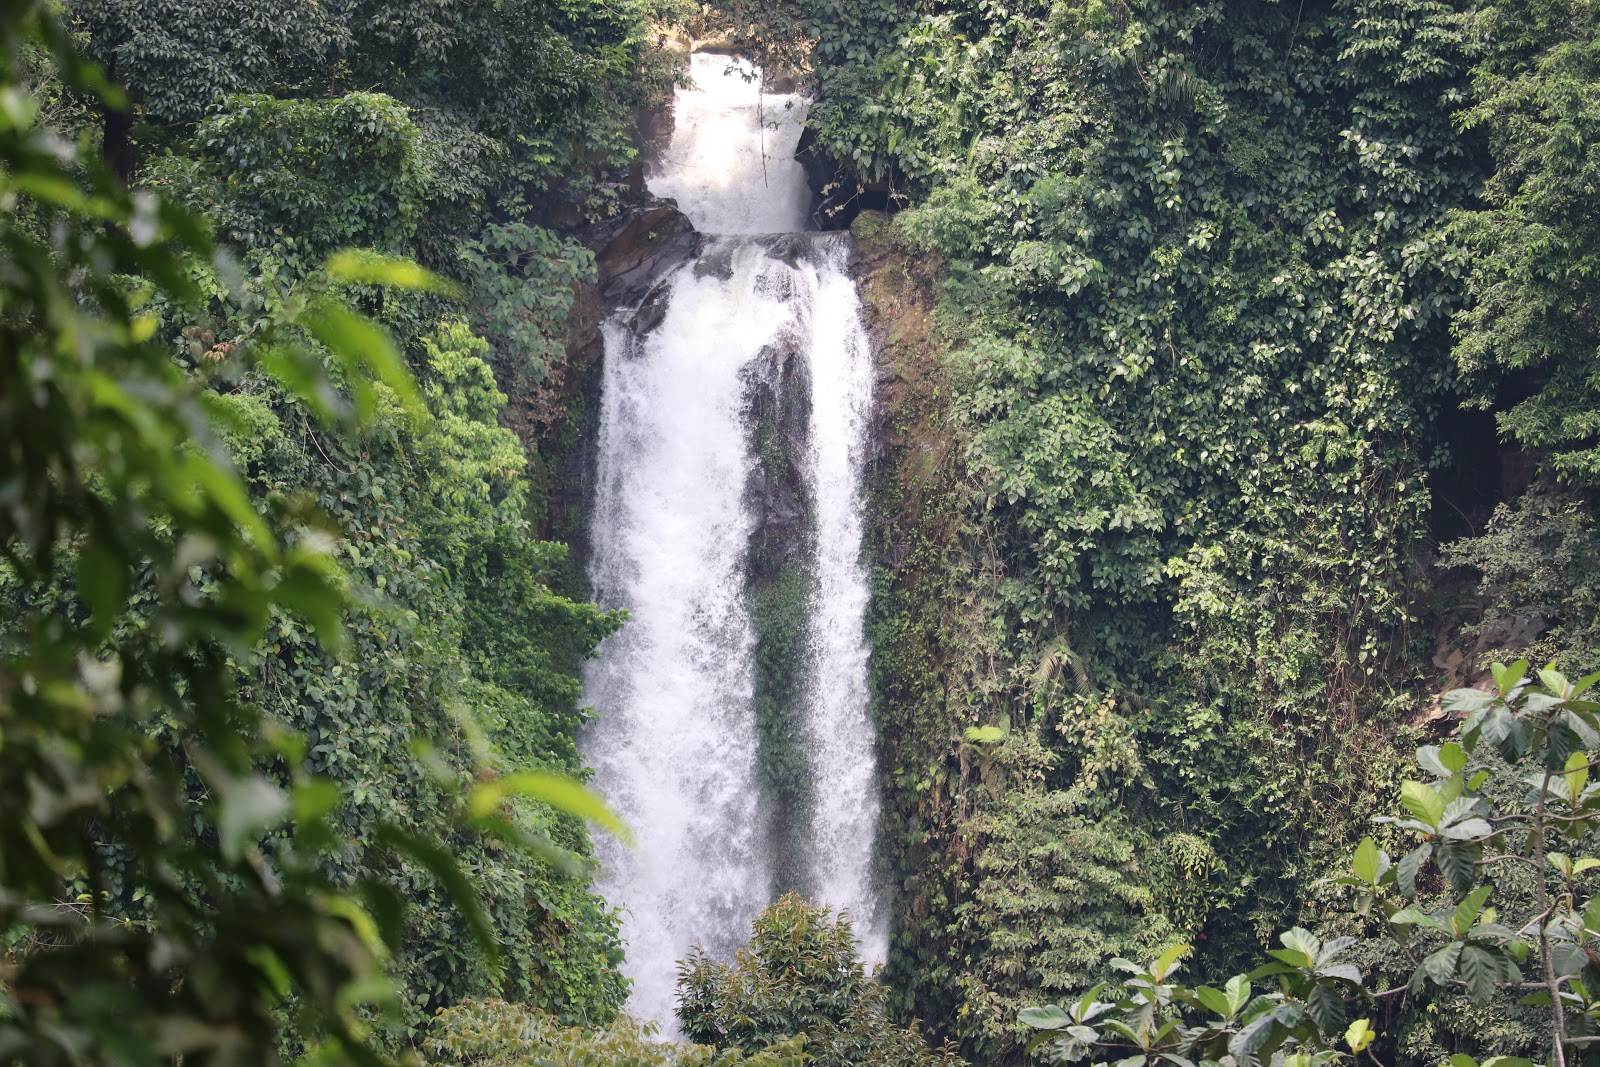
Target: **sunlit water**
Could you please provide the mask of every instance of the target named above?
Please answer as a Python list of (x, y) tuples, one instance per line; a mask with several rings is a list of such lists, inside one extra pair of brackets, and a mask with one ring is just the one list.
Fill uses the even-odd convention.
[(803, 720), (814, 797), (800, 856), (783, 858), (815, 899), (849, 911), (868, 962), (882, 961), (888, 936), (870, 868), (878, 817), (873, 730), (868, 714), (865, 568), (862, 564), (862, 473), (871, 412), (873, 369), (843, 235), (813, 234), (781, 241), (750, 236), (803, 230), (810, 195), (793, 153), (806, 103), (799, 96), (762, 96), (723, 56), (694, 56), (695, 89), (677, 93), (675, 135), (649, 188), (675, 198), (700, 231), (716, 235), (703, 255), (670, 277), (665, 318), (641, 339), (631, 326), (633, 309), (623, 309), (607, 325), (591, 576), (601, 604), (629, 609), (633, 618), (585, 673), (586, 699), (599, 714), (581, 740), (598, 788), (638, 837), (634, 850), (602, 840), (599, 891), (622, 911), (632, 1011), (673, 1031), (676, 964), (696, 943), (725, 958), (747, 939), (751, 921), (773, 895), (775, 866), (757, 770), (753, 631), (746, 580), (750, 540), (755, 530), (746, 495), (755, 464), (748, 421), (752, 373), (775, 344), (795, 348), (808, 363), (811, 419), (804, 474), (814, 508), (815, 545), (807, 545), (815, 592), (810, 605)]

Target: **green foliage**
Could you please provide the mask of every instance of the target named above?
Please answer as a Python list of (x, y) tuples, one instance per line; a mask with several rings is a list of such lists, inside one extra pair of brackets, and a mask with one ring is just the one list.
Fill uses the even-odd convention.
[[(57, 35), (50, 40), (65, 75), (39, 75), (36, 40), (7, 31), (6, 78), (5, 259), (24, 268), (6, 284), (6, 479), (24, 493), (7, 508), (0, 590), (11, 609), (0, 623), (0, 752), (7, 791), (0, 929), (6, 929), (1, 1047), (40, 1063), (68, 1055), (141, 1064), (169, 1056), (262, 1060), (319, 1051), (372, 1061), (370, 1046), (393, 1048), (436, 1007), (469, 994), (512, 996), (576, 1022), (608, 1021), (625, 995), (615, 918), (588, 889), (586, 818), (615, 825), (577, 783), (578, 666), (621, 619), (555, 592), (566, 550), (532, 540), (526, 450), (499, 422), (505, 405), (480, 338), (441, 310), (460, 290), (406, 260), (366, 252), (323, 255), (348, 240), (394, 253), (425, 247), (427, 209), (438, 198), (438, 157), (410, 111), (386, 95), (354, 93), (319, 102), (236, 96), (192, 130), (194, 139), (147, 171), (153, 187), (127, 193), (81, 148), (59, 142), (14, 86), (19, 64), (52, 93), (99, 96), (110, 113), (123, 102)], [(175, 194), (214, 219), (242, 256), (214, 255), (202, 227), (158, 193)], [(352, 300), (394, 325), (398, 338), (346, 307)], [(549, 284), (568, 302), (570, 273)]]
[[(260, 658), (242, 678), (245, 693), (307, 734), (309, 765), (349, 788), (334, 816), (351, 839), (365, 839), (375, 823), (392, 819), (411, 833), (446, 834), (453, 796), (466, 776), (505, 774), (478, 787), (499, 798), (483, 809), (565, 874), (545, 870), (486, 838), (453, 834), (455, 848), (473, 872), (500, 949), (499, 959), (479, 950), (427, 871), (403, 868), (386, 872), (413, 907), (396, 965), (411, 1026), (440, 1005), (471, 994), (509, 994), (576, 1020), (607, 1020), (623, 997), (615, 921), (586, 887), (588, 843), (579, 825), (538, 804), (516, 803), (499, 786), (520, 781), (530, 766), (577, 772), (577, 667), (621, 620), (556, 594), (549, 586), (564, 557), (559, 548), (530, 541), (527, 519), (526, 454), (514, 435), (496, 423), (504, 401), (483, 358), (488, 347), (458, 321), (446, 321), (421, 341), (425, 422), (390, 404), (353, 436), (320, 435), (293, 401), (264, 380), (245, 377), (226, 396), (296, 430), (279, 438), (247, 468), (257, 494), (307, 493), (336, 523), (342, 538), (336, 550), (363, 596), (346, 623), (356, 656), (348, 665), (329, 658), (291, 618), (273, 620)], [(355, 878), (374, 866), (377, 858), (358, 850), (339, 859), (341, 876)]]
[(1591, 3), (1518, 1), (1485, 4), (1474, 13), (1473, 105), (1460, 116), (1463, 127), (1485, 137), (1496, 169), (1484, 188), (1485, 207), (1456, 213), (1452, 221), (1455, 236), (1474, 253), (1466, 280), (1472, 303), (1456, 316), (1456, 356), (1480, 404), (1509, 393), (1511, 402), (1496, 414), (1502, 434), (1528, 448), (1548, 450), (1550, 466), (1564, 477), (1592, 486), (1600, 479), (1600, 424), (1596, 414), (1597, 334), (1592, 280), (1600, 260), (1600, 214), (1594, 206), (1600, 168), (1592, 143), (1600, 107), (1592, 89), (1600, 75), (1600, 19)]
[[(430, 736), (419, 728), (406, 763), (435, 799), (425, 821), (391, 807), (371, 812), (350, 835), (363, 784), (331, 774), (329, 735), (300, 730), (296, 707), (283, 716), (251, 684), (284, 665), (262, 634), (292, 635), (300, 656), (322, 660), (305, 693), (320, 693), (363, 669), (345, 653), (371, 654), (361, 612), (361, 565), (311, 495), (247, 491), (282, 446), (259, 436), (281, 432), (290, 412), (313, 440), (308, 408), (354, 439), (389, 421), (427, 430), (433, 425), (389, 335), (327, 295), (292, 300), (253, 321), (249, 346), (215, 343), (203, 351), (268, 399), (217, 397), (203, 368), (173, 358), (178, 322), (201, 313), (216, 278), (229, 272), (195, 218), (147, 191), (127, 192), (81, 144), (67, 144), (39, 124), (36, 103), (17, 88), (18, 46), (45, 44), (64, 85), (116, 109), (121, 97), (74, 49), (50, 15), (27, 3), (0, 12), (0, 248), (7, 263), (0, 321), (1, 481), (14, 488), (0, 512), (0, 581), (11, 607), (0, 633), (0, 923), (7, 937), (0, 977), (0, 1048), (6, 1058), (38, 1063), (274, 1062), (287, 1009), (297, 1037), (326, 1059), (375, 1063), (370, 1026), (402, 1003), (389, 964), (417, 921), (397, 883), (429, 884), (489, 971), (516, 966), (446, 839), (459, 836), (510, 856), (542, 842), (472, 788), (473, 752), (451, 767), (416, 760)], [(586, 815), (595, 803), (572, 781), (518, 777), (496, 795)], [(413, 266), (340, 258), (329, 269), (358, 284), (436, 284)], [(232, 442), (250, 475), (231, 464), (221, 441)]]
[(1172, 946), (1145, 968), (1124, 960), (1113, 961), (1117, 970), (1129, 974), (1105, 1001), (1097, 999), (1109, 989), (1106, 983), (1097, 984), (1071, 1003), (1025, 1009), (1019, 1017), (1022, 1024), (1038, 1032), (1029, 1043), (1030, 1049), (1044, 1048), (1047, 1062), (1065, 1063), (1089, 1060), (1122, 1065), (1230, 1062), (1246, 1066), (1267, 1063), (1319, 1067), (1364, 1052), (1376, 1035), (1366, 1018), (1346, 1024), (1346, 1000), (1362, 992), (1360, 972), (1351, 964), (1337, 962), (1354, 939), (1344, 938), (1325, 944), (1309, 931), (1297, 927), (1281, 935), (1282, 948), (1267, 952), (1275, 961), (1217, 986), (1186, 987), (1175, 980), (1190, 946)]
[(398, 251), (415, 234), (424, 178), (418, 158), (418, 132), (406, 108), (388, 96), (354, 93), (329, 101), (281, 100), (262, 95), (230, 97), (224, 110), (204, 120), (197, 128), (193, 160), (169, 160), (169, 165), (194, 165), (205, 181), (217, 185), (207, 206), (221, 236), (237, 247), (250, 248), (286, 243), (316, 255), (353, 245)]
[(738, 1049), (721, 1051), (706, 1046), (660, 1041), (652, 1028), (622, 1015), (602, 1030), (563, 1028), (555, 1018), (523, 1006), (497, 1001), (471, 1001), (444, 1010), (433, 1021), (425, 1044), (437, 1063), (477, 1067), (519, 1067), (556, 1063), (571, 1067), (800, 1067), (804, 1059), (800, 1038), (779, 1042), (748, 1056)]
[(68, 7), (73, 24), (88, 37), (89, 51), (124, 88), (132, 91), (139, 107), (159, 123), (198, 121), (221, 96), (280, 88), (296, 92), (313, 92), (327, 84), (329, 54), (354, 44), (351, 28), (341, 17), (347, 4), (303, 4), (290, 0), (260, 0), (247, 6), (167, 0), (79, 0)]
[[(300, 41), (262, 33), (240, 46), (241, 67), (218, 72), (208, 52), (258, 20), (284, 22), (274, 4), (190, 5), (179, 11), (91, 0), (70, 5), (91, 53), (108, 56), (138, 105), (132, 139), (145, 160), (141, 178), (208, 215), (239, 252), (239, 263), (197, 272), (206, 300), (192, 307), (160, 306), (163, 334), (217, 393), (209, 403), (256, 500), (296, 499), (330, 517), (357, 596), (347, 621), (355, 662), (335, 662), (293, 618), (275, 618), (241, 681), (245, 694), (308, 733), (310, 766), (346, 787), (333, 818), (352, 839), (365, 840), (382, 820), (395, 819), (412, 835), (450, 835), (486, 899), (479, 926), (494, 929), (500, 953), (481, 951), (427, 870), (352, 848), (326, 864), (342, 880), (378, 875), (415, 903), (395, 964), (407, 1028), (466, 994), (512, 996), (576, 1021), (606, 1021), (624, 997), (615, 919), (587, 888), (588, 844), (581, 822), (509, 793), (483, 814), (554, 867), (541, 865), (485, 836), (450, 832), (453, 798), (470, 776), (520, 783), (533, 767), (577, 773), (578, 667), (621, 619), (565, 597), (566, 549), (532, 540), (526, 447), (501, 426), (509, 389), (520, 402), (559, 360), (574, 283), (593, 270), (590, 255), (533, 222), (564, 197), (591, 214), (605, 211), (633, 151), (624, 135), (627, 107), (657, 92), (671, 74), (648, 54), (642, 8), (626, 5), (428, 5), (345, 3), (318, 6)], [(370, 338), (346, 319), (319, 311), (330, 292), (357, 301), (393, 327), (423, 386), (427, 418), (384, 399), (359, 433), (325, 433), (311, 417), (342, 405), (335, 391), (311, 391), (305, 404), (238, 358), (279, 317), (301, 323), (279, 369), (314, 382), (326, 337)], [(341, 257), (322, 270), (322, 256), (345, 243), (416, 256), (467, 283), (407, 295), (379, 287), (405, 268), (384, 257)], [(296, 63), (301, 45), (318, 53), (309, 69)]]
[(1445, 560), (1452, 565), (1470, 567), (1481, 575), (1479, 595), (1485, 605), (1483, 617), (1469, 631), (1483, 646), (1508, 651), (1512, 640), (1530, 625), (1544, 631), (1533, 645), (1523, 649), (1531, 659), (1554, 662), (1573, 674), (1600, 668), (1600, 610), (1596, 566), (1600, 559), (1600, 539), (1589, 503), (1571, 492), (1552, 487), (1537, 487), (1514, 503), (1498, 505), (1485, 533), (1445, 546)]
[(693, 1041), (742, 1049), (750, 1055), (777, 1048), (794, 1036), (803, 1035), (807, 1061), (823, 1067), (925, 1067), (961, 1064), (950, 1049), (931, 1051), (915, 1028), (897, 1028), (886, 1015), (887, 990), (867, 975), (856, 955), (856, 942), (848, 918), (788, 893), (764, 910), (753, 925), (751, 941), (731, 965), (719, 963), (698, 951), (680, 963), (678, 1015), (686, 1035)]
[(105, 60), (131, 99), (131, 108), (105, 116), (106, 151), (133, 159), (127, 169), (181, 192), (195, 207), (217, 218), (224, 235), (263, 256), (288, 261), (291, 274), (302, 275), (326, 249), (353, 242), (413, 256), (433, 269), (468, 282), (467, 309), (474, 326), (491, 343), (500, 384), (521, 404), (562, 357), (560, 341), (573, 283), (592, 270), (588, 254), (552, 231), (612, 214), (631, 181), (633, 110), (668, 93), (680, 60), (660, 48), (652, 2), (590, 0), (551, 6), (535, 0), (447, 5), (407, 0), (342, 0), (307, 6), (265, 0), (236, 3), (150, 4), (113, 0), (74, 0), (66, 6), (90, 54)]
[[(1447, 330), (1463, 256), (1446, 242), (1446, 224), (1477, 178), (1448, 115), (1465, 102), (1468, 39), (1459, 16), (1445, 3), (1230, 4), (948, 3), (902, 10), (889, 47), (826, 66), (814, 120), (827, 149), (913, 198), (893, 228), (910, 253), (938, 263), (939, 316), (972, 494), (963, 502), (981, 548), (932, 562), (949, 576), (980, 568), (983, 633), (998, 635), (996, 655), (970, 676), (947, 678), (946, 715), (960, 725), (1006, 724), (1050, 750), (1039, 795), (1063, 797), (1083, 782), (1074, 815), (1102, 833), (1077, 845), (1098, 867), (1114, 842), (1161, 851), (1172, 838), (1207, 876), (1208, 898), (1190, 908), (1165, 869), (1123, 873), (1102, 906), (1129, 919), (1065, 918), (1053, 935), (1096, 947), (1062, 975), (1146, 951), (1170, 930), (1161, 911), (1178, 906), (1187, 932), (1204, 936), (1206, 970), (1241, 960), (1310, 887), (1319, 851), (1372, 811), (1388, 784), (1383, 738), (1410, 704), (1415, 559), (1426, 538), (1434, 417), (1454, 389)], [(1011, 959), (984, 927), (931, 920), (918, 926), (916, 997), (967, 1034), (1007, 1032), (1013, 1013), (964, 997)], [(950, 857), (942, 899), (1003, 898), (982, 857), (995, 843), (907, 796), (905, 863), (925, 868), (931, 834)], [(968, 765), (957, 734), (934, 738), (901, 766), (908, 776)], [(1009, 798), (972, 787), (969, 772), (953, 805), (999, 814)], [(1015, 840), (1042, 840), (1062, 809), (1039, 804)], [(997, 781), (1030, 770), (1017, 747), (987, 755)], [(859, 38), (849, 19), (818, 17), (822, 37)], [(1045, 909), (1049, 891), (1031, 882), (1017, 896)], [(1021, 968), (1008, 999), (1042, 974)]]
[(980, 761), (979, 778), (998, 797), (988, 809), (968, 822), (964, 831), (983, 847), (977, 854), (972, 900), (955, 911), (985, 943), (962, 984), (964, 999), (974, 1013), (980, 1053), (1005, 1054), (1014, 1044), (1019, 1030), (1000, 1021), (1015, 1020), (1020, 1009), (1039, 1000), (1040, 990), (1057, 997), (1090, 985), (1101, 976), (1106, 960), (1129, 950), (1156, 953), (1173, 935), (1152, 885), (1160, 875), (1142, 868), (1155, 842), (1133, 830), (1117, 813), (1099, 820), (1086, 812), (1090, 789), (1052, 791), (1043, 783), (1056, 758), (1033, 737), (1015, 736)]
[[(1594, 965), (1600, 911), (1582, 877), (1600, 861), (1579, 855), (1600, 825), (1600, 787), (1591, 783), (1592, 751), (1600, 740), (1600, 706), (1583, 698), (1600, 674), (1573, 682), (1551, 667), (1531, 673), (1526, 659), (1493, 666), (1493, 690), (1459, 689), (1448, 695), (1445, 708), (1464, 716), (1459, 741), (1417, 749), (1417, 760), (1429, 780), (1404, 782), (1401, 797), (1408, 816), (1386, 819), (1418, 843), (1395, 861), (1367, 839), (1358, 848), (1346, 883), (1355, 887), (1360, 910), (1376, 909), (1413, 970), (1407, 987), (1415, 994), (1430, 985), (1455, 990), (1475, 1006), (1487, 1005), (1503, 987), (1522, 988), (1525, 965), (1533, 970), (1531, 988), (1543, 990), (1528, 1001), (1550, 1009), (1551, 1064), (1564, 1064), (1586, 1052), (1600, 1012), (1600, 975)], [(1532, 873), (1533, 892), (1518, 913), (1503, 917), (1488, 901), (1498, 890), (1490, 875), (1507, 868)], [(1447, 890), (1446, 908), (1436, 911), (1417, 902), (1421, 874), (1435, 871)], [(1509, 801), (1486, 788), (1498, 769), (1485, 761), (1493, 755), (1506, 762), (1520, 786)]]
[(591, 278), (594, 268), (593, 254), (575, 242), (558, 237), (550, 231), (520, 223), (488, 226), (480, 239), (463, 242), (458, 254), (465, 277), (478, 297), (476, 319), (485, 335), (493, 339), (495, 349), (505, 354), (500, 375), (512, 389), (522, 391), (547, 377), (550, 367), (564, 359), (563, 331), (572, 302), (573, 283)]
[[(1409, 834), (1417, 844), (1395, 860), (1369, 836), (1359, 843), (1339, 884), (1353, 888), (1357, 913), (1376, 915), (1411, 971), (1406, 985), (1382, 993), (1420, 995), (1431, 986), (1484, 1009), (1507, 991), (1539, 990), (1520, 1002), (1548, 1010), (1551, 1064), (1586, 1058), (1596, 1035), (1600, 907), (1583, 879), (1600, 861), (1577, 853), (1591, 846), (1600, 823), (1600, 785), (1591, 783), (1592, 750), (1600, 738), (1600, 704), (1584, 699), (1600, 672), (1573, 683), (1551, 667), (1530, 673), (1528, 660), (1493, 667), (1493, 690), (1457, 689), (1446, 698), (1446, 709), (1462, 715), (1459, 741), (1420, 747), (1415, 755), (1428, 780), (1403, 782), (1399, 797), (1407, 815), (1376, 819)], [(1073, 1003), (1025, 1009), (1019, 1021), (1041, 1033), (1029, 1044), (1057, 1062), (1117, 1057), (1119, 1063), (1220, 1061), (1225, 1054), (1235, 1062), (1327, 1063), (1346, 1054), (1338, 1047), (1340, 1031), (1350, 1054), (1359, 1054), (1378, 1037), (1368, 1019), (1346, 1026), (1346, 1006), (1353, 995), (1370, 999), (1357, 966), (1333, 961), (1357, 940), (1346, 936), (1323, 945), (1311, 932), (1297, 927), (1282, 935), (1283, 949), (1268, 952), (1277, 962), (1214, 987), (1185, 988), (1170, 981), (1187, 946), (1170, 950), (1145, 972), (1120, 960), (1119, 967), (1133, 974), (1115, 1000), (1099, 1001), (1107, 985), (1097, 983)], [(1502, 893), (1501, 870), (1532, 880), (1533, 893), (1507, 899), (1508, 916), (1488, 902)], [(1424, 901), (1430, 875), (1443, 884), (1443, 909)], [(1252, 982), (1276, 977), (1279, 991), (1254, 997)], [(1510, 791), (1492, 788), (1497, 773), (1515, 774)], [(1489, 1062), (1529, 1064), (1530, 1060), (1494, 1056)], [(1466, 1067), (1476, 1061), (1462, 1054), (1450, 1062)], [(1185, 1008), (1211, 1016), (1196, 1020)]]

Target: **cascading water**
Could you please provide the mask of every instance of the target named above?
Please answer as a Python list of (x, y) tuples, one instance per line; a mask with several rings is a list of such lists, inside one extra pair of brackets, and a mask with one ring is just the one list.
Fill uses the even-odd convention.
[[(842, 234), (802, 234), (811, 195), (793, 157), (804, 114), (803, 97), (761, 94), (750, 67), (720, 56), (695, 55), (691, 66), (696, 88), (677, 93), (673, 140), (649, 187), (672, 198), (709, 239), (698, 258), (677, 269), (647, 298), (656, 314), (623, 308), (607, 324), (591, 575), (599, 602), (631, 611), (631, 620), (586, 672), (586, 699), (598, 714), (582, 739), (599, 790), (637, 835), (635, 850), (602, 841), (600, 892), (622, 911), (632, 1011), (673, 1031), (675, 965), (696, 943), (724, 958), (747, 939), (751, 921), (779, 889), (797, 888), (813, 899), (849, 911), (869, 963), (883, 959), (887, 936), (870, 868), (879, 809), (867, 686), (866, 575), (861, 562), (863, 461), (868, 442), (873, 369)], [(751, 607), (757, 558), (777, 553), (805, 575), (803, 645), (784, 739), (762, 736), (757, 711), (761, 629)], [(757, 414), (776, 408), (801, 425), (788, 442), (796, 477), (786, 491), (803, 514), (778, 523), (758, 497), (772, 477)], [(788, 804), (764, 779), (762, 745), (781, 743), (802, 754), (807, 779), (802, 812), (779, 810)]]

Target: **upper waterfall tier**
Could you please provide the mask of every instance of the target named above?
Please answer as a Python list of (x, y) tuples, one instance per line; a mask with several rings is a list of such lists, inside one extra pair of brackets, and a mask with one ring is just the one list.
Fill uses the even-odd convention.
[(694, 88), (676, 90), (675, 128), (668, 151), (649, 176), (648, 187), (654, 195), (674, 199), (699, 231), (715, 234), (756, 234), (808, 230), (811, 196), (803, 168), (794, 158), (806, 111), (807, 99), (796, 94), (762, 94), (758, 71), (743, 60), (698, 52), (690, 58)]

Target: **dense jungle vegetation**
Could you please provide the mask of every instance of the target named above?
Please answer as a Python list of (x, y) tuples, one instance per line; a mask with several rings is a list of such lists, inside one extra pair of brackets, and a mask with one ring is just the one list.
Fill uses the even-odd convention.
[[(1600, 907), (1590, 907), (1600, 736), (1585, 690), (1600, 662), (1600, 323), (1600, 9), (1585, 0), (802, 0), (694, 6), (647, 0), (18, 0), (0, 7), (0, 1058), (25, 1064), (425, 1059), (460, 1064), (907, 1064), (1023, 1062), (1389, 1064), (1507, 1056), (1564, 1064), (1600, 1057)], [(738, 961), (686, 960), (680, 978), (687, 1045), (662, 1045), (624, 1015), (617, 920), (588, 888), (590, 823), (609, 823), (580, 781), (578, 665), (625, 620), (590, 606), (566, 547), (549, 539), (563, 456), (586, 416), (567, 353), (574, 299), (596, 269), (582, 231), (638, 198), (639, 115), (665, 101), (683, 61), (668, 39), (713, 32), (809, 83), (816, 144), (870, 212), (854, 222), (890, 381), (874, 483), (874, 665), (886, 815), (881, 851), (897, 932), (881, 984), (852, 959), (847, 922), (788, 897), (768, 909)]]

